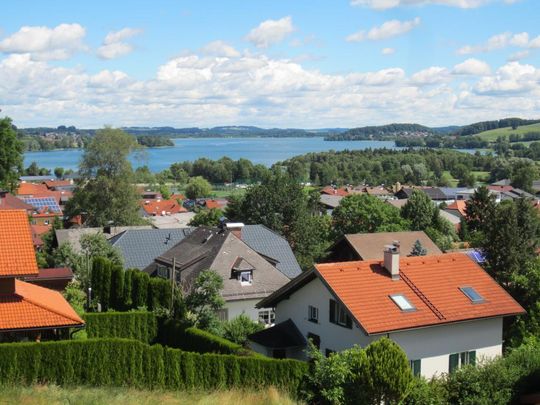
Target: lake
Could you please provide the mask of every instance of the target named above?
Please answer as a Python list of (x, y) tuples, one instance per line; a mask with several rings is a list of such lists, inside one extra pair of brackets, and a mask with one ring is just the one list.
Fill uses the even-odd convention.
[[(158, 172), (168, 168), (172, 163), (184, 161), (191, 161), (204, 157), (215, 160), (227, 155), (232, 159), (246, 158), (257, 164), (262, 164), (269, 166), (278, 161), (284, 160), (294, 156), (312, 152), (319, 152), (333, 150), (359, 150), (371, 148), (383, 148), (398, 149), (393, 141), (325, 141), (321, 136), (312, 138), (197, 138), (173, 139), (175, 146), (162, 148), (149, 148), (145, 150), (145, 157), (141, 160), (130, 159), (135, 167), (148, 165), (151, 171)], [(75, 149), (43, 152), (26, 152), (24, 159), (24, 166), (28, 167), (33, 160), (41, 167), (52, 169), (56, 167), (62, 167), (66, 169), (77, 169), (83, 150)]]

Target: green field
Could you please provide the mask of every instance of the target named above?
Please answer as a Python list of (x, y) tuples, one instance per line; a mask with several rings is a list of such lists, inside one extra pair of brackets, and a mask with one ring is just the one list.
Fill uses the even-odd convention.
[(293, 405), (297, 403), (285, 395), (272, 388), (256, 391), (238, 391), (240, 390), (209, 392), (157, 391), (143, 391), (126, 388), (100, 388), (78, 387), (63, 388), (56, 386), (35, 386), (31, 387), (1, 387), (0, 404), (43, 405), (71, 404), (76, 405), (186, 405), (190, 404), (209, 405)]
[(482, 132), (478, 134), (474, 135), (474, 136), (491, 142), (495, 142), (499, 136), (507, 137), (512, 134), (524, 134), (528, 132), (533, 132), (540, 131), (540, 123), (536, 123), (538, 124), (533, 124), (529, 125), (521, 126), (514, 130), (510, 127), (501, 128)]

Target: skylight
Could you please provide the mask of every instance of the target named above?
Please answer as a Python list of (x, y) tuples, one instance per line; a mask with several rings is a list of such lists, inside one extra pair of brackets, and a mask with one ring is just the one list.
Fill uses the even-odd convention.
[(397, 294), (393, 295), (390, 295), (390, 297), (397, 306), (403, 311), (413, 311), (417, 309), (408, 301), (408, 300), (403, 294)]
[(474, 303), (479, 303), (484, 302), (484, 298), (472, 287), (461, 287), (460, 290)]

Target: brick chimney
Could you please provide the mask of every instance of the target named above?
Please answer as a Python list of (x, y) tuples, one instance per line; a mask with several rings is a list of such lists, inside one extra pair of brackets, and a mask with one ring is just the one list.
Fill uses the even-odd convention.
[(400, 276), (399, 275), (399, 267), (400, 249), (400, 245), (398, 241), (394, 241), (391, 245), (386, 245), (384, 248), (384, 267), (390, 274), (393, 280), (399, 280)]
[(226, 226), (227, 229), (232, 233), (239, 239), (242, 239), (242, 230), (244, 226), (244, 223), (227, 223)]

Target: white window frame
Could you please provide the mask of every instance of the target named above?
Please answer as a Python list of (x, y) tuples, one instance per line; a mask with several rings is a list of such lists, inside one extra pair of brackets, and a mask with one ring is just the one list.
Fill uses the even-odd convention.
[(336, 323), (342, 326), (347, 326), (347, 320), (348, 314), (344, 307), (341, 304), (337, 303), (336, 308)]
[(258, 312), (258, 322), (266, 326), (271, 326), (275, 324), (275, 314), (274, 310), (270, 309), (263, 309)]
[[(240, 281), (241, 285), (252, 285), (253, 279), (253, 275), (252, 271), (241, 271), (240, 273), (239, 271), (238, 280)], [(248, 281), (244, 281), (243, 278), (246, 274), (248, 277)]]

